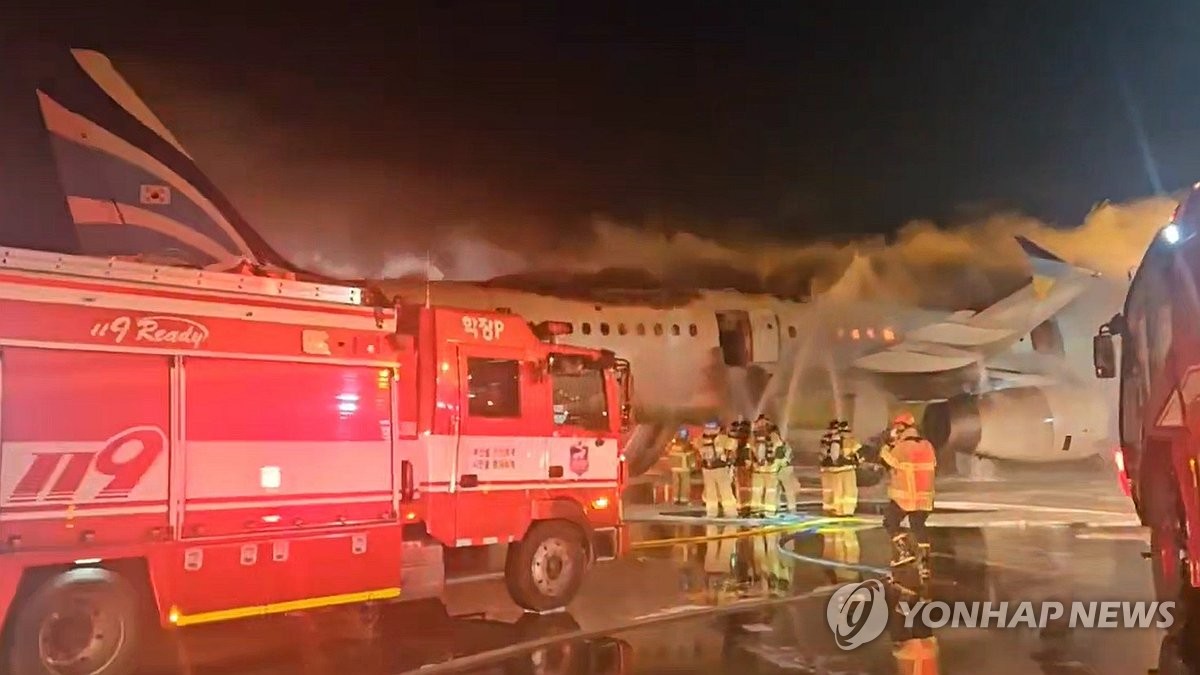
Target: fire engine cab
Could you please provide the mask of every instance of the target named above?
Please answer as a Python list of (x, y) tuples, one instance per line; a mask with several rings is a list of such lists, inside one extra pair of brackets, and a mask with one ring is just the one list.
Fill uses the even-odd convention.
[(501, 546), (503, 573), (512, 598), (530, 611), (557, 608), (571, 600), (591, 562), (616, 556), (622, 550), (620, 495), (624, 474), (621, 434), (629, 418), (627, 365), (610, 353), (555, 344), (561, 324), (530, 325), (514, 314), (375, 302), (363, 289), (267, 277), (0, 248), (0, 613), (12, 673), (127, 673), (134, 667), (141, 639), (157, 624), (178, 627), (334, 605), (439, 595), (448, 561), (456, 550)]
[(1131, 498), (1143, 525), (1149, 529), (1153, 580), (1158, 600), (1177, 602), (1175, 618), (1161, 649), (1159, 673), (1196, 672), (1200, 667), (1200, 440), (1200, 332), (1196, 326), (1200, 280), (1200, 183), (1196, 183), (1181, 202), (1170, 220), (1159, 230), (1144, 255), (1132, 279), (1122, 311), (1102, 326), (1093, 339), (1094, 374), (1101, 379), (1119, 378), (1120, 445), (1114, 455), (1122, 490)]

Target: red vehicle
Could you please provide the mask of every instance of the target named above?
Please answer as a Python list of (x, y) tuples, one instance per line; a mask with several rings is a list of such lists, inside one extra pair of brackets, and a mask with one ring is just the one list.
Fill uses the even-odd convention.
[(361, 289), (254, 276), (0, 248), (0, 614), (12, 673), (126, 673), (133, 668), (141, 638), (157, 624), (176, 627), (334, 605), (438, 595), (445, 577), (444, 565), (456, 550), (504, 546), (504, 574), (513, 600), (532, 611), (559, 607), (571, 600), (589, 563), (616, 556), (622, 548), (620, 498), (624, 470), (619, 437), (628, 417), (628, 371), (611, 353), (553, 344), (558, 324), (531, 326), (513, 314), (370, 303)]
[[(1152, 242), (1131, 283), (1122, 312), (1102, 327), (1094, 340), (1094, 361), (1097, 378), (1120, 377), (1120, 446), (1115, 454), (1123, 490), (1132, 498), (1142, 523), (1150, 529), (1155, 588), (1160, 600), (1178, 600), (1174, 637), (1165, 642), (1164, 657), (1180, 646), (1193, 668), (1200, 666), (1200, 606), (1196, 602), (1200, 592), (1200, 439), (1200, 329), (1195, 319), (1200, 306), (1200, 184), (1196, 184)], [(1121, 336), (1119, 356), (1114, 336)]]

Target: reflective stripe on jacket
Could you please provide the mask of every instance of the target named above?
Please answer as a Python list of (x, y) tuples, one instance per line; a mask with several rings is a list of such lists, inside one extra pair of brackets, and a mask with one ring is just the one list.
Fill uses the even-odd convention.
[(906, 511), (933, 511), (934, 482), (936, 463), (935, 451), (931, 443), (917, 434), (916, 430), (911, 428), (904, 431), (899, 439), (881, 452), (880, 458), (890, 469), (891, 479), (888, 491), (889, 498)]

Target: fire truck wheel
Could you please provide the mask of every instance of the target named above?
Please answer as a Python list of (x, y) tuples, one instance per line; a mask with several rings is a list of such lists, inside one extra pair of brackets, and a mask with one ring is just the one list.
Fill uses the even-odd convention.
[(513, 600), (523, 608), (533, 611), (545, 611), (565, 606), (578, 591), (586, 565), (586, 554), (581, 533), (577, 527), (565, 521), (554, 520), (540, 523), (531, 528), (524, 539), (510, 546), (506, 563), (506, 585)]
[(134, 672), (143, 629), (137, 591), (129, 582), (116, 573), (100, 568), (77, 568), (59, 574), (43, 583), (22, 605), (14, 618), (10, 657), (11, 675), (123, 675)]

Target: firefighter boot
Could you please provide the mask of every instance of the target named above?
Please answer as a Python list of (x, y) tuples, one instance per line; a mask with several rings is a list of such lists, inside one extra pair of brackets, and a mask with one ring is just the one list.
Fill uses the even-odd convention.
[(917, 546), (917, 553), (916, 557), (921, 579), (929, 579), (932, 575), (931, 546), (929, 543), (919, 543)]
[(902, 533), (892, 537), (893, 556), (889, 566), (897, 567), (909, 564), (915, 560), (915, 556), (910, 545), (906, 534)]

